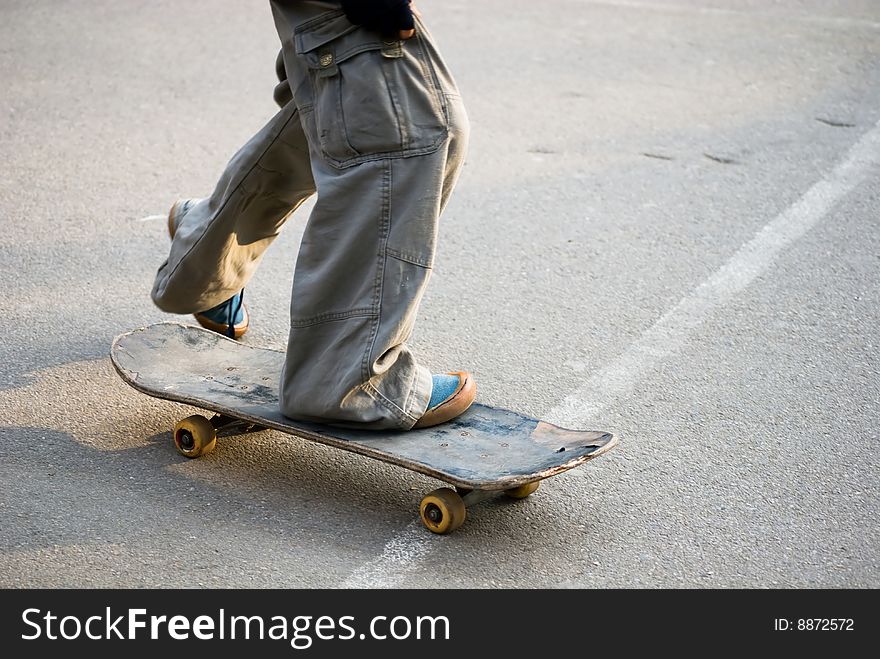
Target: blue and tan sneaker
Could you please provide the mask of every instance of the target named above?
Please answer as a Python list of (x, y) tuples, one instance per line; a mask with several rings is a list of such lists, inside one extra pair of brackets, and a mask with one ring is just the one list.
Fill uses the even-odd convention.
[[(244, 335), (249, 326), (249, 316), (247, 308), (243, 302), (244, 289), (231, 298), (213, 308), (193, 314), (195, 318), (200, 325), (212, 331), (237, 339)], [(169, 211), (168, 220), (168, 228), (169, 236), (173, 239), (178, 225), (187, 212), (200, 200), (196, 199), (183, 199), (174, 203)]]
[(467, 410), (475, 400), (476, 394), (476, 385), (473, 376), (467, 372), (453, 372), (445, 374), (436, 374), (432, 376), (433, 384), (432, 394), (426, 411), (413, 428), (423, 428), (442, 424), (455, 418)]
[(194, 314), (195, 318), (202, 327), (235, 339), (241, 338), (249, 328), (249, 315), (243, 301), (244, 289), (231, 298), (224, 302), (208, 310)]

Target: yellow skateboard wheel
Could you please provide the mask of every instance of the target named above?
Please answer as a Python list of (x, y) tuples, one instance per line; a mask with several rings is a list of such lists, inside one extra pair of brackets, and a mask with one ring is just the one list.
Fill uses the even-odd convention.
[(420, 516), (423, 523), (432, 533), (447, 534), (457, 529), (464, 523), (466, 516), (466, 508), (461, 496), (451, 488), (439, 488), (426, 495), (422, 500), (420, 506)]
[(540, 481), (536, 481), (506, 490), (505, 493), (508, 497), (516, 499), (522, 499), (527, 497), (536, 491), (539, 487)]
[(174, 430), (174, 442), (179, 454), (189, 458), (195, 458), (209, 453), (216, 447), (216, 431), (208, 419), (199, 415), (192, 415), (177, 423)]

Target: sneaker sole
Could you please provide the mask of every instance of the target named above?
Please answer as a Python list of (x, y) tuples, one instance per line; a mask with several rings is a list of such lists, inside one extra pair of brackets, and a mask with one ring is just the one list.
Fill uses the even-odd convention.
[(417, 429), (435, 426), (449, 421), (461, 415), (472, 405), (476, 396), (476, 384), (472, 375), (467, 372), (454, 372), (448, 374), (460, 377), (460, 385), (451, 396), (444, 401), (425, 413), (416, 423), (413, 428)]
[[(224, 324), (218, 323), (200, 314), (194, 314), (196, 321), (203, 327), (214, 332), (221, 334), (228, 337), (228, 324)], [(234, 327), (234, 338), (239, 339), (246, 333), (249, 327), (249, 314), (246, 305), (242, 305), (242, 309), (244, 314), (244, 318), (242, 322)]]

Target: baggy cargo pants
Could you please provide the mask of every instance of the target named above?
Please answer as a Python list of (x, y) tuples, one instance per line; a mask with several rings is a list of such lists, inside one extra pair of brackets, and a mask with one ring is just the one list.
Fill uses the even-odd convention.
[(292, 100), (230, 160), (212, 195), (193, 206), (177, 226), (167, 261), (159, 268), (151, 295), (157, 306), (170, 313), (188, 314), (206, 310), (229, 299), (245, 286), (289, 215), (317, 190), (317, 200), (307, 224), (296, 263), (290, 309), (290, 334), (280, 386), (281, 412), (290, 418), (375, 428), (410, 429), (427, 409), (432, 389), (431, 373), (417, 362), (407, 345), (433, 263), (439, 219), (456, 181), (466, 152), (468, 122), (459, 93), (425, 26), (417, 19), (416, 37), (400, 42), (348, 22), (338, 3), (307, 0), (271, 0)]

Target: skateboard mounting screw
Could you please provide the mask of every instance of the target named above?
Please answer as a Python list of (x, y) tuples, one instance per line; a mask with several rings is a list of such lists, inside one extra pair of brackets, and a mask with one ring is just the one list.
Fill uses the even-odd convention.
[(425, 516), (432, 522), (436, 524), (440, 522), (443, 516), (441, 511), (437, 505), (433, 504), (429, 504), (425, 510)]
[(186, 430), (181, 430), (177, 438), (179, 444), (184, 450), (189, 451), (193, 449), (195, 444), (194, 439), (191, 433)]

